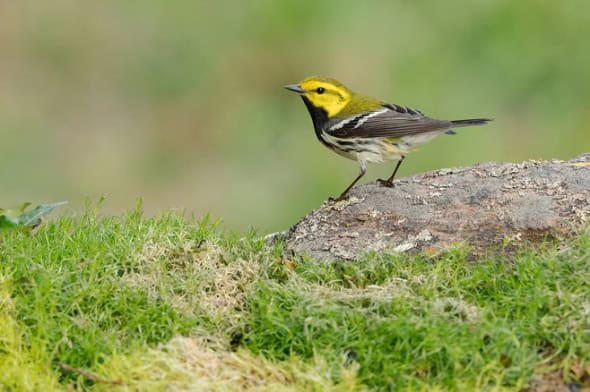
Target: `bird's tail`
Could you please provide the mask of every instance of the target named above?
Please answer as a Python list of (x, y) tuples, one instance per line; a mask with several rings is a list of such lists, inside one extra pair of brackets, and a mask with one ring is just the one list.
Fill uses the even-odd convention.
[(494, 120), (492, 119), (481, 118), (479, 119), (471, 119), (457, 120), (451, 121), (451, 128), (463, 127), (467, 126), (480, 125), (488, 124), (487, 123)]

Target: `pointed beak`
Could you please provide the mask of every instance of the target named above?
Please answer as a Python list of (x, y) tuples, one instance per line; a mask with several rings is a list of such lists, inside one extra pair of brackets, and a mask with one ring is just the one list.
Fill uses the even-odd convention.
[(289, 85), (285, 85), (284, 88), (291, 91), (301, 94), (303, 94), (307, 92), (307, 91), (302, 88), (301, 87), (299, 84), (291, 84)]

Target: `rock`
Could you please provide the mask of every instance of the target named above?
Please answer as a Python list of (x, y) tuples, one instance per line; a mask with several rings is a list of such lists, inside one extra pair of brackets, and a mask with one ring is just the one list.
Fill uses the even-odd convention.
[(467, 245), (474, 254), (481, 254), (497, 245), (507, 245), (504, 249), (517, 249), (523, 243), (537, 242), (572, 233), (590, 218), (590, 152), (569, 161), (527, 161), (519, 164), (505, 163), (483, 163), (471, 167), (438, 170), (396, 180), (394, 188), (387, 188), (373, 183), (353, 188), (347, 201), (327, 202), (307, 215), (286, 234), (287, 250), (300, 254), (307, 254), (316, 259), (355, 259), (370, 251), (400, 252), (437, 254), (442, 250), (459, 245)]

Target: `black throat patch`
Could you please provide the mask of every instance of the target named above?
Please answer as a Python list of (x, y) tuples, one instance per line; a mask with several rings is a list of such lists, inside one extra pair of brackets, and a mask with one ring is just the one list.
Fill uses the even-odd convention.
[(306, 97), (303, 96), (301, 97), (305, 104), (312, 119), (316, 135), (320, 141), (324, 142), (320, 135), (323, 130), (327, 127), (328, 123), (328, 116), (327, 112), (323, 109), (314, 106)]

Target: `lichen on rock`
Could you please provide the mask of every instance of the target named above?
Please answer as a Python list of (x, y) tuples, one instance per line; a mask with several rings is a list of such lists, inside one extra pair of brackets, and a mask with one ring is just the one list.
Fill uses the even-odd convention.
[(558, 236), (566, 236), (590, 219), (590, 152), (568, 161), (527, 161), (520, 163), (483, 163), (470, 167), (438, 170), (396, 180), (394, 188), (388, 188), (372, 183), (354, 188), (348, 200), (336, 203), (328, 201), (307, 215), (289, 231), (286, 237), (287, 249), (299, 254), (305, 253), (316, 259), (355, 259), (370, 251), (401, 252), (415, 253), (424, 251), (437, 252), (459, 244), (468, 246), (475, 254), (510, 241), (515, 250), (521, 244), (540, 241)]

